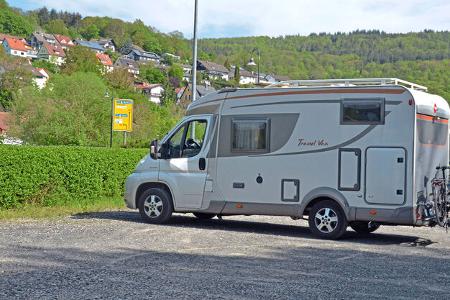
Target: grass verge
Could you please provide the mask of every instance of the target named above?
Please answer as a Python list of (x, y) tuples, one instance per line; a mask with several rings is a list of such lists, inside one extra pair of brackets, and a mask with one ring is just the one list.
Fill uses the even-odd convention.
[(0, 209), (0, 222), (2, 221), (24, 219), (47, 219), (58, 218), (80, 213), (92, 212), (109, 211), (119, 210), (125, 208), (124, 202), (122, 197), (116, 197), (114, 198), (101, 198), (92, 203), (70, 203), (63, 205), (51, 206), (25, 205), (21, 208), (9, 209), (5, 210)]

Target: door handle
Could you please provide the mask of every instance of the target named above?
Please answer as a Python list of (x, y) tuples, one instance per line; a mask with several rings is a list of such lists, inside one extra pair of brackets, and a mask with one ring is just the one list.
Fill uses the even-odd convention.
[(200, 158), (199, 161), (199, 169), (201, 170), (205, 170), (206, 166), (206, 159), (204, 158)]

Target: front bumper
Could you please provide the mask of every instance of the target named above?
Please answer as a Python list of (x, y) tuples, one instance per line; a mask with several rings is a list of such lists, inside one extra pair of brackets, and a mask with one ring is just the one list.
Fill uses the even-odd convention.
[(140, 184), (140, 177), (138, 173), (132, 173), (132, 174), (128, 176), (125, 182), (125, 187), (124, 198), (126, 206), (131, 209), (136, 209), (136, 193), (138, 188)]

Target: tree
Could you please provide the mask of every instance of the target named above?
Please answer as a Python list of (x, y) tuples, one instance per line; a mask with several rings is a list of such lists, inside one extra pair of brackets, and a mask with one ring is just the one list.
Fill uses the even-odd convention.
[(42, 68), (51, 73), (52, 74), (60, 73), (59, 72), (59, 68), (56, 64), (49, 62), (51, 61), (43, 60), (35, 60), (32, 62), (32, 66), (36, 68)]
[(95, 24), (88, 25), (90, 26), (80, 28), (79, 32), (84, 38), (88, 40), (95, 39), (99, 37), (100, 30), (99, 29)]
[(140, 71), (140, 77), (150, 83), (157, 83), (166, 84), (168, 80), (167, 76), (161, 69), (157, 68), (150, 64), (149, 65), (145, 65), (141, 66)]
[(225, 61), (224, 65), (226, 69), (227, 68), (229, 70), (231, 70), (231, 65), (228, 59), (228, 57)]
[(64, 22), (60, 19), (56, 19), (48, 22), (48, 23), (45, 27), (47, 31), (48, 32), (54, 34), (69, 35), (69, 31)]
[(104, 146), (108, 144), (110, 120), (110, 101), (103, 96), (107, 88), (104, 82), (97, 75), (90, 73), (75, 73), (71, 75), (56, 75), (52, 77), (48, 86), (41, 92), (37, 93), (31, 89), (25, 89), (14, 105), (12, 112), (15, 120), (20, 120), (20, 122), (14, 122), (11, 129), (16, 134), (25, 141), (33, 144), (46, 145), (71, 145), (94, 146)]
[(169, 78), (177, 78), (180, 83), (183, 79), (184, 72), (182, 67), (181, 66), (177, 64), (174, 64), (169, 68), (168, 73)]
[(116, 68), (111, 72), (107, 73), (105, 77), (109, 85), (110, 86), (116, 89), (128, 90), (129, 89), (133, 86), (133, 79), (131, 75), (128, 71), (129, 70)]
[(30, 35), (33, 31), (33, 27), (27, 18), (14, 11), (2, 0), (0, 12), (0, 32), (3, 33), (22, 36), (26, 36)]
[(76, 46), (66, 51), (66, 59), (65, 63), (62, 67), (63, 73), (70, 74), (77, 72), (90, 72), (100, 74), (101, 65), (93, 51), (85, 47), (80, 46)]
[(5, 108), (3, 109), (9, 110), (12, 106), (15, 100), (20, 93), (22, 89), (28, 86), (31, 86), (31, 71), (29, 67), (28, 62), (24, 59), (18, 59), (5, 55), (7, 54), (3, 51), (3, 47), (0, 47), (0, 108)]
[(239, 85), (240, 81), (240, 69), (239, 65), (237, 65), (235, 66), (234, 75), (234, 80), (236, 85)]

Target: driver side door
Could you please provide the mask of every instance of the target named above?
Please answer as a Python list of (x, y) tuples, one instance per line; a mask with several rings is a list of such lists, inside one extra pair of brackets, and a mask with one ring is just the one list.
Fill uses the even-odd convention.
[(160, 160), (160, 165), (159, 180), (163, 182), (167, 182), (171, 188), (174, 196), (174, 206), (178, 209), (182, 208), (193, 209), (200, 208), (202, 203), (205, 183), (207, 175), (207, 154), (209, 146), (207, 133), (210, 125), (211, 116), (197, 116), (187, 119), (181, 124), (178, 127), (167, 140), (166, 143), (169, 149), (169, 158)]

